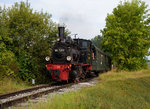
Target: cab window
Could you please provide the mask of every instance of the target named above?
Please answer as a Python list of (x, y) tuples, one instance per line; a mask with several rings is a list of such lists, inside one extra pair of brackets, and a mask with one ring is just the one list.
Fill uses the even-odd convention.
[(85, 41), (82, 42), (82, 47), (87, 47), (87, 42)]

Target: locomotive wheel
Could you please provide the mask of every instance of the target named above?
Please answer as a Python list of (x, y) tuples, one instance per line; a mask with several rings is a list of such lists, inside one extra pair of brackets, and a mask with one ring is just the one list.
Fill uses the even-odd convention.
[(74, 83), (79, 83), (79, 79), (77, 77), (74, 81)]
[(86, 78), (86, 74), (82, 69), (82, 72), (80, 76), (80, 79), (85, 79)]
[(86, 78), (86, 74), (83, 69), (83, 67), (79, 67), (79, 79), (82, 80)]
[(93, 76), (90, 70), (88, 73), (87, 71), (86, 78), (94, 77)]
[(95, 71), (95, 75), (98, 77), (99, 76), (99, 72), (97, 71)]

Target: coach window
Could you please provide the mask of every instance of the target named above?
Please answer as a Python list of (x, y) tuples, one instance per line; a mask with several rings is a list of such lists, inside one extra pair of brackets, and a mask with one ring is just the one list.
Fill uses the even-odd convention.
[(94, 49), (92, 49), (92, 59), (95, 60), (96, 58), (96, 50)]

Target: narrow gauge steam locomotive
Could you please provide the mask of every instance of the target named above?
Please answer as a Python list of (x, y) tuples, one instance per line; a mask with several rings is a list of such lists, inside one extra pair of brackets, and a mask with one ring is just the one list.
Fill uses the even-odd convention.
[(97, 75), (98, 75), (98, 72), (103, 72), (111, 69), (111, 61), (110, 57), (98, 49), (96, 46), (92, 45), (92, 43), (90, 40), (80, 39), (72, 39), (69, 37), (65, 37), (64, 34), (65, 28), (63, 27), (58, 27), (59, 33), (59, 38), (57, 38), (57, 41), (54, 46), (52, 50), (52, 56), (50, 57), (48, 56), (45, 58), (47, 62), (46, 67), (48, 72), (51, 76), (52, 80), (61, 81), (65, 81), (72, 80), (75, 82), (85, 78), (93, 72)]

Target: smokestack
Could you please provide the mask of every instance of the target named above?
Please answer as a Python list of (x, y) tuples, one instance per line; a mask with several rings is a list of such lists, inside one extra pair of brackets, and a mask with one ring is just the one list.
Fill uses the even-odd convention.
[(61, 40), (65, 39), (64, 33), (65, 31), (65, 27), (61, 26), (62, 27), (58, 27), (59, 32), (59, 36)]

